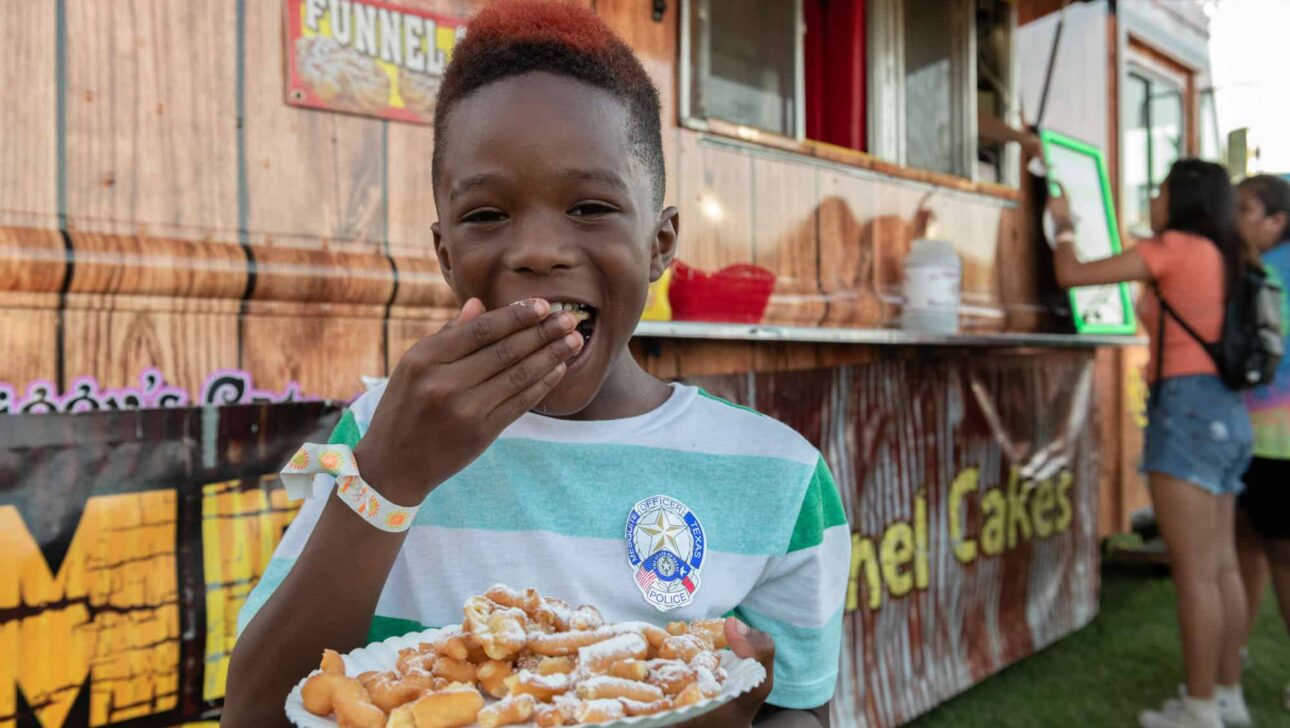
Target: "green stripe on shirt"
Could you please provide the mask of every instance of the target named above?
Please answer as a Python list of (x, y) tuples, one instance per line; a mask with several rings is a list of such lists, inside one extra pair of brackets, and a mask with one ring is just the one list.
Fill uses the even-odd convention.
[(367, 639), (368, 643), (380, 642), (393, 637), (400, 637), (407, 634), (424, 631), (429, 628), (414, 620), (397, 618), (374, 615), (370, 625)]
[(838, 493), (836, 485), (827, 466), (821, 457), (817, 464), (811, 482), (807, 487), (787, 551), (790, 553), (819, 545), (823, 540), (823, 533), (827, 528), (847, 524), (844, 508)]
[[(812, 709), (831, 701), (837, 680), (842, 632), (842, 605), (822, 628), (807, 628), (780, 621), (741, 606), (734, 609), (734, 615), (755, 629), (768, 633), (775, 640), (774, 677), (773, 690), (767, 700), (770, 704), (789, 709)], [(791, 676), (809, 675), (813, 678), (804, 682), (792, 681)]]
[(720, 397), (713, 395), (700, 387), (698, 394), (706, 399), (717, 402), (736, 409), (745, 411), (761, 417), (767, 416), (750, 407), (742, 405), (736, 404)]
[(352, 448), (357, 445), (362, 436), (357, 422), (352, 410), (347, 409), (338, 423), (333, 430), (328, 440), (328, 444), (343, 444)]
[(663, 493), (684, 503), (700, 520), (712, 551), (740, 554), (778, 556), (786, 552), (791, 535), (786, 516), (795, 512), (803, 500), (803, 490), (812, 479), (810, 466), (784, 458), (740, 455), (716, 455), (631, 445), (564, 443), (513, 438), (495, 441), (480, 458), (433, 491), (417, 514), (414, 527), (429, 525), (507, 531), (542, 531), (577, 537), (622, 541), (627, 515), (638, 500)]

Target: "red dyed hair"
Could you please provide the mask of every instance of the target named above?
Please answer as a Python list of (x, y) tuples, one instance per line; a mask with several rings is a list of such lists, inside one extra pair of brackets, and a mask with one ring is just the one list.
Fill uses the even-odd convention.
[(437, 96), (434, 121), (435, 135), (433, 175), (437, 184), (442, 150), (446, 143), (446, 120), (454, 106), (479, 88), (508, 77), (538, 71), (570, 77), (607, 91), (627, 106), (630, 120), (629, 135), (632, 153), (649, 173), (655, 207), (661, 207), (665, 185), (658, 92), (634, 53), (591, 9), (581, 4), (559, 0), (498, 0), (478, 13), (467, 26), (466, 35), (455, 47)]

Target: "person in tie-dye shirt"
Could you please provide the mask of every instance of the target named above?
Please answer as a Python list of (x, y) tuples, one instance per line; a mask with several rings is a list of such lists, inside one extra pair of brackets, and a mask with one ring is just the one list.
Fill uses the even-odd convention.
[[(1244, 479), (1247, 487), (1238, 500), (1237, 525), (1238, 550), (1251, 618), (1248, 623), (1252, 626), (1270, 573), (1282, 616), (1290, 632), (1290, 356), (1282, 360), (1273, 382), (1247, 395), (1247, 405), (1255, 435), (1255, 457)], [(1266, 271), (1285, 291), (1290, 283), (1290, 183), (1279, 177), (1261, 175), (1244, 180), (1238, 187), (1239, 203), (1238, 224), (1242, 237), (1259, 248)], [(1290, 294), (1283, 293), (1283, 327), (1290, 344)], [(1290, 710), (1290, 685), (1286, 685), (1286, 707)]]

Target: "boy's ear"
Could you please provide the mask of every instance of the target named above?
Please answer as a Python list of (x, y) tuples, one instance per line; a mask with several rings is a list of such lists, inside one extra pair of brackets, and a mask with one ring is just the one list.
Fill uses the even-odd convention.
[(654, 282), (660, 279), (665, 271), (672, 263), (677, 250), (679, 235), (679, 211), (674, 207), (668, 207), (661, 211), (652, 241), (651, 250), (650, 282)]
[(439, 222), (436, 221), (431, 227), (435, 251), (440, 265), (442, 275), (446, 283), (455, 291), (453, 285), (451, 260), (443, 241)]

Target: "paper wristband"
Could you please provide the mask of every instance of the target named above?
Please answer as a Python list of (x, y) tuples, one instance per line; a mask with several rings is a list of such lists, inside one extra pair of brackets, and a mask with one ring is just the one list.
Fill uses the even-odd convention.
[(352, 450), (346, 445), (305, 443), (293, 456), (279, 475), (291, 501), (299, 500), (311, 496), (313, 479), (316, 474), (326, 474), (335, 477), (337, 497), (371, 525), (383, 531), (396, 533), (407, 530), (412, 524), (418, 508), (401, 506), (389, 501), (363, 480), (359, 473)]

